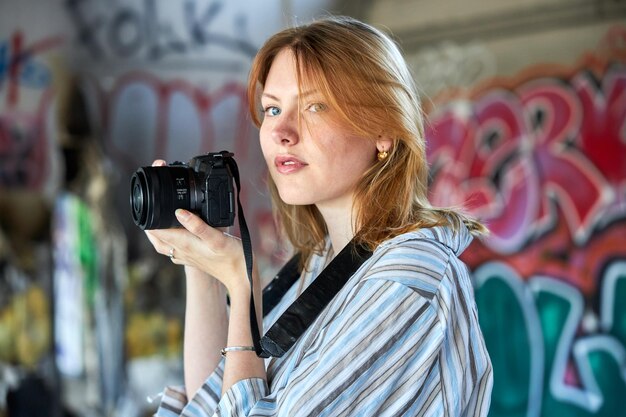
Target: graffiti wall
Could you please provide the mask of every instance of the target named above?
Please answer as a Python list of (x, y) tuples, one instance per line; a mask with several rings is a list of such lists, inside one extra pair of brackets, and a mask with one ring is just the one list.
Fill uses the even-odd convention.
[[(72, 220), (71, 211), (80, 206), (81, 231), (88, 230), (93, 258), (59, 243), (61, 259), (90, 264), (90, 282), (73, 273), (88, 296), (73, 305), (86, 325), (99, 328), (89, 349), (98, 349), (98, 338), (109, 341), (115, 329), (96, 323), (118, 323), (123, 304), (125, 325), (117, 347), (125, 350), (114, 358), (99, 357), (100, 365), (127, 360), (125, 371), (103, 375), (89, 406), (129, 416), (139, 415), (146, 396), (157, 393), (165, 382), (180, 377), (179, 369), (160, 366), (167, 360), (180, 357), (182, 289), (180, 274), (165, 257), (155, 255), (130, 218), (128, 181), (133, 171), (157, 158), (184, 161), (205, 151), (233, 150), (243, 177), (242, 199), (248, 222), (257, 224), (254, 243), (261, 269), (275, 270), (284, 255), (277, 241), (265, 188), (265, 168), (259, 152), (257, 133), (248, 120), (244, 85), (251, 59), (264, 38), (284, 25), (283, 2), (229, 2), (225, 0), (132, 0), (113, 2), (90, 0), (55, 0), (45, 7), (32, 0), (11, 6), (22, 10), (12, 18), (5, 4), (0, 4), (0, 262), (11, 267), (11, 273), (0, 271), (0, 362), (33, 366), (51, 349), (50, 287), (29, 266), (42, 265), (52, 272), (54, 265), (24, 260), (14, 272), (14, 260), (5, 243), (18, 236), (31, 246), (37, 229), (45, 229), (46, 205), (56, 205), (58, 218)], [(429, 160), (432, 166), (432, 200), (437, 205), (464, 205), (489, 223), (491, 235), (468, 250), (465, 259), (474, 274), (480, 318), (494, 366), (495, 380), (491, 413), (492, 417), (619, 416), (619, 401), (626, 393), (626, 253), (626, 54), (623, 49), (626, 28), (614, 28), (600, 48), (570, 66), (534, 65), (513, 78), (496, 78), (464, 91), (447, 91), (436, 98), (428, 116)], [(78, 78), (89, 134), (101, 150), (95, 165), (103, 168), (82, 194), (73, 190), (73, 198), (60, 194), (68, 173), (58, 152), (69, 135), (58, 123), (68, 78)], [(79, 239), (70, 220), (54, 232), (59, 241)], [(76, 337), (55, 344), (87, 349)], [(93, 201), (90, 194), (102, 189), (102, 178), (110, 192)], [(114, 209), (93, 204), (105, 195)], [(75, 373), (84, 376), (83, 363), (71, 363)], [(121, 394), (133, 397), (125, 403), (118, 401)], [(30, 315), (15, 319), (17, 309)], [(25, 309), (23, 300), (31, 300), (34, 307)], [(84, 323), (71, 316), (65, 323)], [(118, 381), (122, 372), (130, 381)]]
[(433, 202), (439, 205), (465, 205), (471, 212), (487, 221), (492, 235), (468, 249), (465, 259), (475, 275), (477, 300), (480, 319), (493, 363), (495, 381), (490, 416), (624, 416), (620, 402), (626, 393), (626, 311), (622, 305), (626, 290), (626, 61), (622, 48), (626, 28), (618, 27), (609, 32), (599, 53), (586, 55), (574, 67), (534, 66), (513, 79), (494, 79), (469, 91), (445, 93), (430, 114), (429, 136)]
[[(129, 183), (132, 172), (157, 158), (183, 162), (198, 154), (225, 149), (233, 151), (242, 175), (242, 200), (248, 221), (258, 224), (254, 242), (261, 270), (277, 269), (281, 259), (268, 199), (265, 193), (265, 170), (255, 130), (247, 116), (245, 88), (250, 61), (263, 40), (285, 24), (281, 2), (229, 2), (221, 0), (131, 0), (111, 3), (92, 0), (57, 0), (43, 7), (38, 2), (27, 0), (14, 5), (0, 4), (0, 265), (16, 263), (13, 253), (16, 239), (33, 248), (34, 232), (24, 233), (38, 223), (48, 243), (42, 254), (53, 259), (53, 265), (38, 263), (49, 270), (44, 285), (21, 285), (4, 291), (10, 276), (0, 269), (0, 371), (6, 365), (19, 369), (26, 365), (36, 368), (47, 355), (53, 357), (64, 381), (66, 406), (79, 414), (138, 415), (149, 405), (144, 398), (158, 393), (166, 383), (183, 381), (180, 367), (184, 297), (183, 271), (152, 250), (141, 230), (132, 224), (129, 201)], [(34, 290), (43, 303), (30, 318), (12, 314)], [(18, 386), (19, 377), (10, 386), (0, 376), (0, 416), (5, 406), (3, 393)], [(40, 217), (25, 205), (23, 193), (40, 201)], [(315, 8), (310, 1), (301, 15), (305, 19)], [(33, 271), (21, 272), (25, 283), (32, 280)], [(49, 218), (47, 222), (34, 223), (39, 217)], [(56, 327), (53, 339), (50, 329), (54, 321)], [(68, 95), (77, 95), (69, 106)], [(51, 303), (58, 307), (51, 316)]]
[[(155, 158), (185, 162), (199, 154), (226, 149), (234, 152), (242, 178), (241, 198), (247, 220), (266, 233), (254, 233), (253, 240), (261, 270), (276, 268), (280, 262), (275, 230), (265, 189), (265, 165), (260, 152), (257, 133), (247, 117), (246, 83), (250, 61), (263, 40), (283, 24), (279, 1), (264, 5), (211, 0), (193, 0), (178, 2), (150, 0), (117, 2), (111, 6), (98, 1), (77, 0), (64, 2), (75, 44), (73, 68), (81, 75), (81, 87), (86, 99), (90, 123), (98, 137), (105, 157), (114, 170), (110, 172), (115, 212), (127, 238), (129, 266), (124, 298), (126, 325), (124, 336), (128, 392), (126, 408), (117, 408), (118, 415), (132, 415), (128, 408), (149, 406), (144, 399), (159, 392), (165, 384), (182, 382), (181, 368), (182, 320), (184, 308), (184, 283), (182, 269), (171, 265), (168, 258), (155, 253), (143, 233), (132, 222), (129, 201), (129, 186), (132, 173), (141, 166), (150, 165)], [(146, 373), (156, 376), (147, 380)]]
[[(112, 6), (89, 0), (66, 1), (66, 10), (72, 24), (77, 47), (75, 59), (89, 64), (79, 70), (89, 76), (83, 83), (88, 96), (92, 123), (99, 128), (106, 153), (118, 170), (117, 207), (132, 243), (131, 250), (145, 243), (145, 238), (135, 244), (136, 228), (132, 226), (128, 201), (128, 183), (133, 171), (159, 158), (169, 161), (187, 161), (192, 157), (206, 152), (227, 149), (233, 151), (240, 168), (243, 183), (242, 198), (247, 217), (269, 230), (273, 229), (269, 204), (265, 191), (265, 170), (256, 134), (248, 118), (245, 88), (250, 62), (261, 42), (283, 24), (279, 1), (264, 5), (252, 4), (234, 5), (224, 1), (206, 0), (170, 2), (152, 0), (120, 2)], [(266, 249), (261, 256), (264, 262), (276, 262), (272, 254), (274, 250), (257, 238), (256, 247)], [(131, 256), (143, 256), (141, 252)]]
[[(10, 392), (20, 387), (20, 381), (29, 381), (40, 388), (41, 374), (52, 375), (53, 368), (51, 351), (53, 335), (51, 312), (51, 269), (49, 235), (50, 204), (61, 183), (61, 175), (54, 122), (54, 95), (53, 90), (55, 75), (62, 71), (62, 52), (64, 39), (53, 20), (45, 30), (33, 22), (10, 21), (5, 12), (6, 6), (0, 3), (0, 294), (0, 408), (0, 416), (6, 408)], [(49, 397), (33, 396), (33, 400), (49, 405)]]
[(62, 38), (56, 35), (46, 36), (30, 39), (22, 29), (18, 28), (4, 35), (0, 42), (0, 127), (0, 185), (4, 187), (45, 190), (55, 178), (54, 159), (50, 157), (56, 144), (52, 131), (45, 124), (49, 121), (52, 96), (51, 92), (53, 68), (51, 62), (45, 58), (48, 53), (57, 49), (62, 42)]

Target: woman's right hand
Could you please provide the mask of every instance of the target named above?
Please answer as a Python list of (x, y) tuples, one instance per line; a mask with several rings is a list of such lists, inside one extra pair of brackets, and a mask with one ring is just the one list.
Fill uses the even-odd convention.
[[(177, 219), (183, 227), (178, 228), (146, 230), (146, 235), (158, 253), (170, 256), (173, 263), (183, 265), (187, 268), (195, 268), (214, 277), (225, 285), (231, 295), (240, 294), (249, 298), (249, 285), (241, 241), (236, 238), (210, 226), (198, 216), (186, 210), (179, 209), (175, 212)], [(162, 166), (167, 163), (162, 160), (155, 160), (152, 166)]]

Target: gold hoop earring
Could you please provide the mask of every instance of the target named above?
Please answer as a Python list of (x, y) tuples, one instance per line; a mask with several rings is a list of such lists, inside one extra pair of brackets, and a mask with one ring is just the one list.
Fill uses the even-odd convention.
[(383, 150), (377, 153), (377, 157), (378, 161), (384, 161), (388, 156), (389, 155), (387, 151)]

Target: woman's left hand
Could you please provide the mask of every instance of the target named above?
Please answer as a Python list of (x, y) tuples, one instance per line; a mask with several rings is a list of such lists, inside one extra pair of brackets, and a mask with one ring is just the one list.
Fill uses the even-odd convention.
[(241, 291), (249, 292), (249, 285), (241, 241), (236, 238), (208, 225), (198, 216), (184, 209), (178, 209), (175, 216), (184, 228), (158, 229), (146, 231), (147, 236), (159, 254), (170, 256), (173, 263), (196, 268), (207, 273), (222, 282), (231, 294)]

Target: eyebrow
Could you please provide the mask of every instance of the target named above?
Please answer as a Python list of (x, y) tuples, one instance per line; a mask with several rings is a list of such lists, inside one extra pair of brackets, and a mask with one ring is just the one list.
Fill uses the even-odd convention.
[[(319, 90), (310, 90), (302, 93), (300, 96), (302, 98), (317, 94), (320, 94)], [(278, 97), (272, 94), (268, 93), (262, 93), (262, 97), (266, 97), (272, 99), (276, 101), (280, 101)]]

